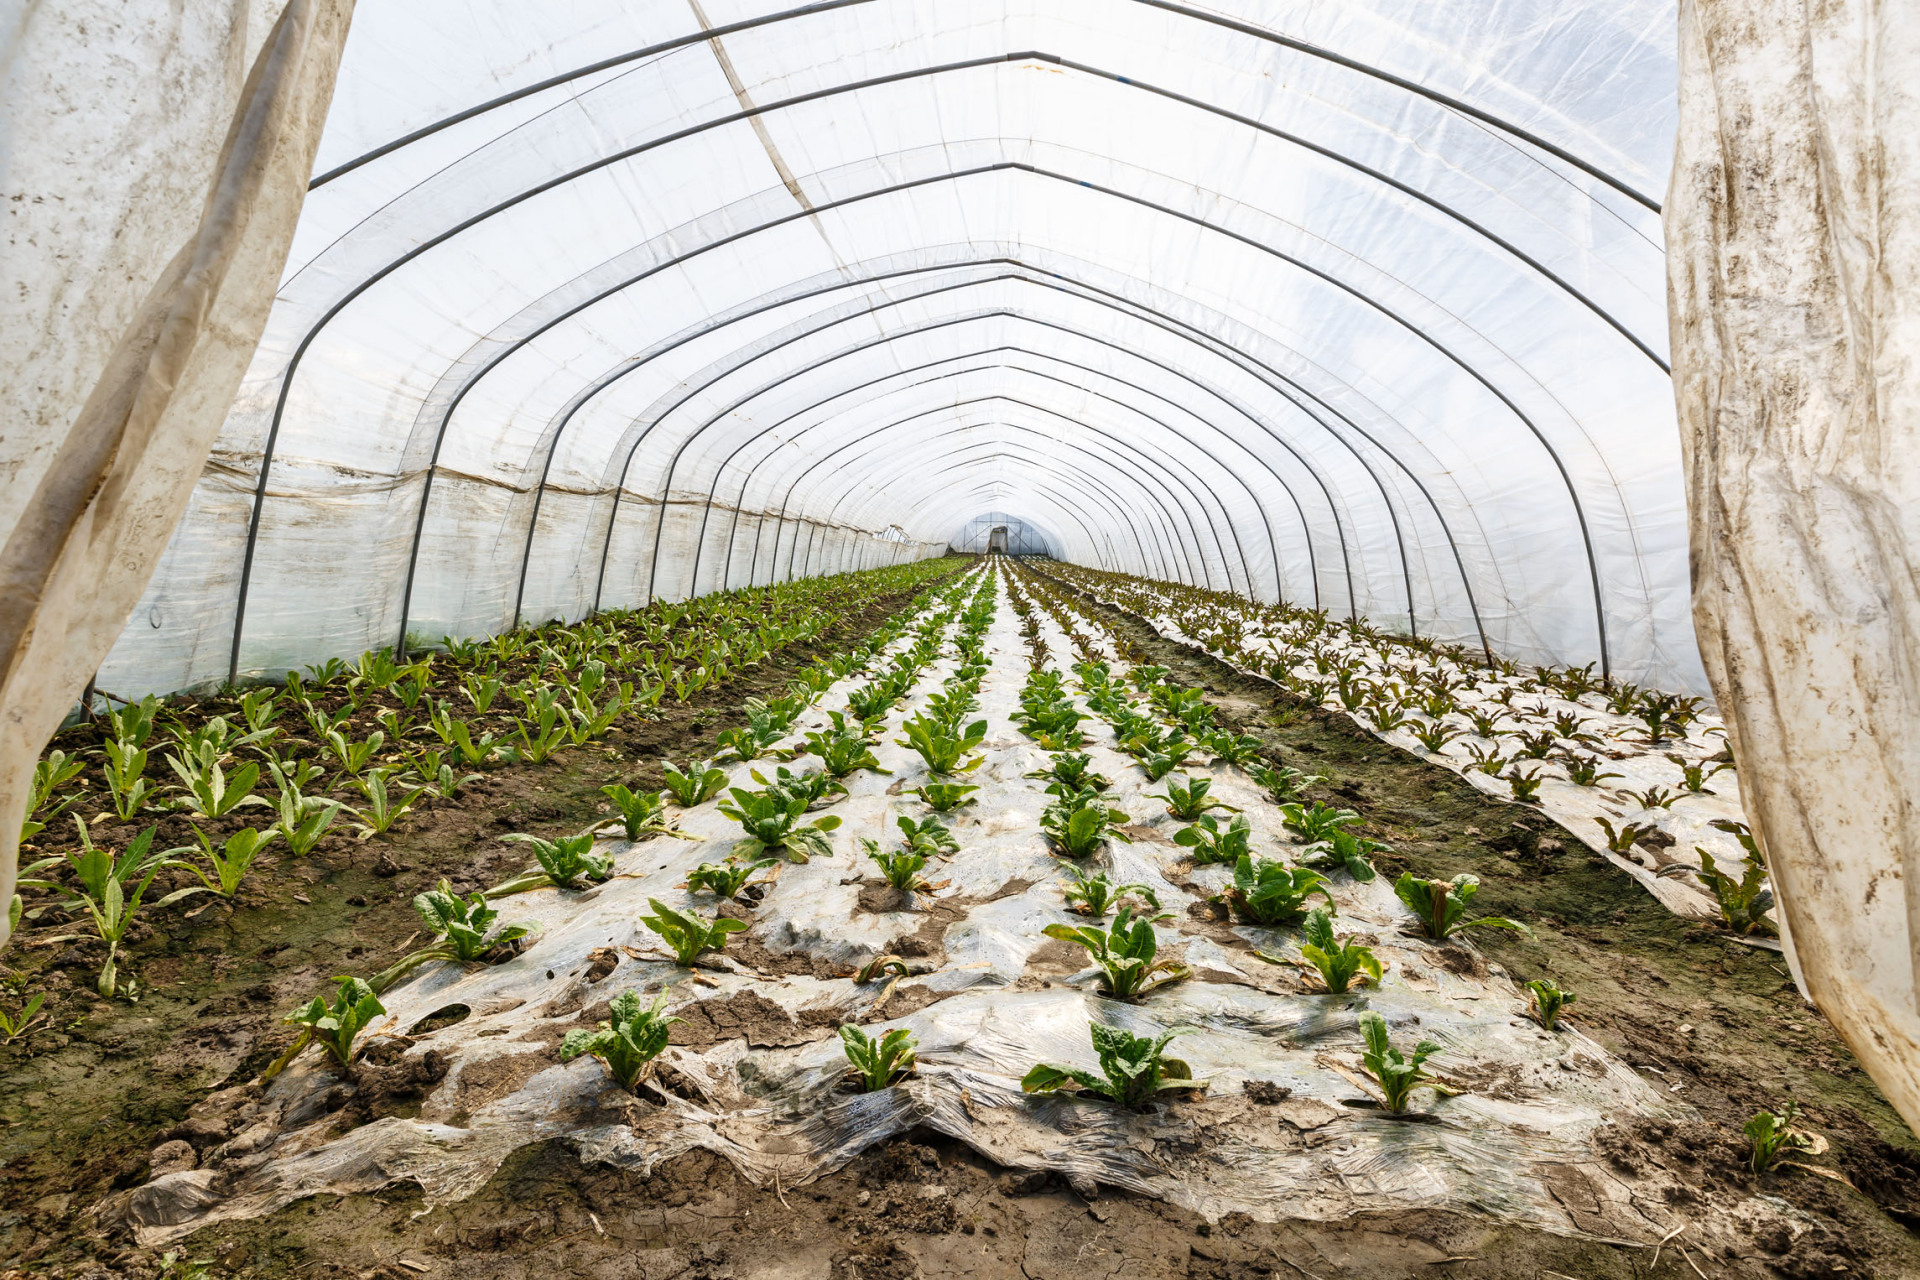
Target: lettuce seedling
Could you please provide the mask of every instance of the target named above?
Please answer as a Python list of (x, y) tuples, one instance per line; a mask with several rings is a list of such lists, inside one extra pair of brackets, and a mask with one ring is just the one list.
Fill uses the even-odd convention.
[(1423, 879), (1405, 871), (1395, 884), (1396, 895), (1418, 918), (1428, 937), (1439, 942), (1465, 929), (1487, 927), (1511, 929), (1532, 934), (1526, 925), (1506, 918), (1491, 916), (1467, 919), (1464, 913), (1481, 888), (1477, 876), (1465, 872), (1448, 881)]
[(640, 917), (640, 921), (663, 940), (680, 965), (690, 967), (698, 956), (706, 950), (722, 951), (728, 935), (748, 929), (748, 922), (723, 916), (708, 922), (695, 915), (676, 912), (658, 900), (648, 898), (655, 915)]
[(661, 991), (650, 1007), (642, 1007), (638, 994), (631, 990), (621, 993), (610, 1002), (610, 1017), (595, 1029), (573, 1028), (562, 1040), (559, 1056), (563, 1063), (585, 1055), (600, 1060), (621, 1087), (630, 1091), (638, 1086), (655, 1058), (668, 1046), (671, 1025), (683, 1019), (661, 1015), (669, 994)]
[(1742, 1128), (1750, 1144), (1750, 1166), (1755, 1174), (1764, 1174), (1786, 1152), (1813, 1152), (1818, 1145), (1813, 1137), (1794, 1125), (1799, 1111), (1797, 1102), (1789, 1098), (1781, 1113), (1757, 1112)]
[(1624, 793), (1638, 802), (1643, 809), (1670, 809), (1675, 801), (1680, 798), (1680, 794), (1663, 787), (1651, 787), (1641, 791), (1625, 790)]
[(808, 806), (804, 797), (788, 798), (770, 789), (758, 791), (732, 788), (729, 793), (732, 801), (722, 800), (718, 807), (723, 814), (739, 823), (745, 834), (736, 844), (730, 856), (754, 859), (768, 852), (782, 851), (795, 862), (805, 863), (813, 856), (831, 856), (832, 848), (829, 833), (841, 826), (842, 820), (838, 815), (825, 815), (806, 824), (800, 821)]
[(818, 770), (791, 771), (782, 766), (776, 768), (774, 777), (770, 780), (760, 770), (752, 770), (750, 777), (771, 793), (781, 795), (788, 799), (803, 798), (809, 809), (848, 795), (846, 787), (833, 777)]
[(1413, 727), (1411, 731), (1416, 740), (1428, 751), (1437, 754), (1441, 753), (1447, 743), (1462, 735), (1462, 730), (1436, 720), (1432, 723)]
[(983, 719), (972, 722), (963, 733), (954, 733), (928, 717), (916, 715), (901, 725), (906, 737), (895, 740), (897, 745), (909, 746), (921, 755), (930, 773), (943, 776), (972, 771), (984, 761), (984, 755), (972, 754), (986, 736), (988, 722)]
[(720, 793), (728, 784), (728, 774), (712, 765), (710, 761), (692, 760), (684, 773), (677, 769), (670, 760), (663, 760), (663, 774), (667, 791), (682, 808), (692, 808)]
[(613, 857), (611, 853), (596, 852), (591, 831), (549, 840), (528, 834), (516, 833), (501, 837), (502, 841), (527, 843), (532, 846), (537, 866), (487, 891), (485, 896), (492, 898), (549, 886), (562, 889), (578, 888), (575, 881), (582, 877), (593, 880), (606, 880), (612, 875)]
[(1280, 805), (1285, 827), (1301, 837), (1309, 844), (1329, 839), (1331, 832), (1359, 819), (1358, 813), (1350, 809), (1337, 808), (1317, 801), (1310, 807), (1296, 802)]
[(1072, 793), (1049, 787), (1059, 797), (1043, 811), (1040, 821), (1041, 829), (1059, 854), (1073, 858), (1085, 858), (1098, 851), (1110, 837), (1131, 844), (1131, 839), (1115, 825), (1127, 821), (1125, 811), (1108, 806), (1096, 790), (1088, 789)]
[(430, 931), (440, 939), (449, 959), (463, 963), (475, 961), (494, 948), (517, 940), (531, 933), (531, 926), (518, 924), (504, 926), (496, 930), (491, 927), (499, 914), (482, 894), (475, 894), (464, 900), (454, 893), (449, 881), (442, 879), (436, 889), (421, 893), (413, 899), (413, 906)]
[(1225, 826), (1212, 814), (1202, 814), (1191, 825), (1174, 834), (1173, 841), (1176, 845), (1190, 849), (1193, 861), (1198, 865), (1231, 864), (1250, 850), (1251, 826), (1245, 815), (1237, 813)]
[(1228, 904), (1236, 918), (1244, 923), (1270, 927), (1290, 923), (1303, 913), (1308, 899), (1317, 894), (1337, 910), (1324, 875), (1307, 867), (1292, 867), (1266, 859), (1254, 859), (1250, 854), (1241, 853), (1234, 863), (1234, 882), (1218, 898)]
[(651, 836), (663, 834), (689, 838), (674, 830), (665, 809), (667, 792), (634, 792), (623, 784), (613, 784), (600, 788), (618, 810), (621, 827), (628, 841), (637, 841)]
[(1100, 982), (1109, 994), (1120, 997), (1134, 997), (1189, 976), (1192, 971), (1184, 964), (1157, 959), (1157, 938), (1150, 919), (1133, 919), (1130, 907), (1121, 906), (1109, 931), (1098, 927), (1051, 924), (1042, 929), (1047, 936), (1081, 946), (1088, 951), (1101, 972)]
[(131, 821), (145, 805), (148, 797), (156, 788), (143, 777), (148, 760), (148, 752), (132, 742), (110, 741), (104, 744), (105, 760), (103, 770), (116, 815), (123, 821)]
[(930, 783), (921, 787), (909, 789), (908, 794), (915, 795), (937, 812), (944, 813), (952, 810), (960, 805), (972, 802), (971, 795), (981, 789), (978, 785), (947, 783)]
[(1317, 908), (1308, 914), (1302, 928), (1301, 953), (1317, 971), (1330, 994), (1346, 994), (1357, 977), (1364, 986), (1368, 982), (1377, 987), (1382, 979), (1382, 965), (1370, 948), (1352, 943), (1342, 943), (1337, 940), (1329, 911), (1325, 908)]
[(44, 1021), (44, 1016), (40, 1011), (45, 999), (45, 994), (36, 994), (28, 999), (17, 1015), (11, 1015), (0, 1009), (0, 1044), (10, 1045), (34, 1028), (35, 1024)]
[(1238, 808), (1210, 798), (1211, 780), (1206, 778), (1190, 779), (1188, 785), (1184, 786), (1168, 777), (1166, 793), (1149, 793), (1148, 797), (1166, 801), (1166, 809), (1169, 814), (1185, 822), (1195, 821), (1203, 814), (1215, 809), (1233, 813), (1241, 812)]
[(916, 1069), (916, 1039), (908, 1029), (899, 1028), (889, 1031), (877, 1040), (869, 1037), (859, 1026), (845, 1025), (838, 1028), (845, 1055), (865, 1094), (884, 1090)]
[(927, 856), (911, 846), (900, 850), (883, 851), (876, 841), (863, 837), (860, 842), (866, 857), (878, 865), (887, 884), (902, 892), (931, 889), (932, 885), (919, 874), (927, 864)]
[(1081, 753), (1062, 752), (1050, 756), (1050, 768), (1028, 772), (1025, 777), (1047, 779), (1070, 793), (1088, 790), (1105, 791), (1113, 785), (1110, 779), (1093, 771), (1090, 757)]
[(194, 834), (213, 873), (212, 877), (191, 863), (172, 861), (168, 865), (185, 866), (197, 876), (208, 891), (221, 897), (231, 899), (248, 872), (254, 859), (279, 834), (276, 827), (263, 831), (244, 827), (229, 835), (218, 849), (204, 832), (195, 826)]
[(1501, 776), (1509, 785), (1514, 801), (1521, 803), (1529, 803), (1536, 799), (1543, 777), (1537, 770), (1529, 773), (1521, 770), (1517, 765)]
[(1585, 755), (1575, 752), (1567, 752), (1557, 757), (1571, 782), (1584, 787), (1591, 787), (1608, 778), (1616, 778), (1624, 776), (1616, 772), (1602, 771), (1602, 763), (1596, 755)]
[(900, 815), (895, 819), (907, 847), (930, 857), (946, 857), (959, 852), (959, 845), (956, 837), (936, 815), (930, 815), (917, 821), (907, 815)]
[(1249, 771), (1249, 776), (1259, 785), (1266, 789), (1276, 805), (1299, 801), (1305, 789), (1327, 780), (1324, 776), (1308, 774), (1300, 770), (1286, 766), (1276, 768), (1257, 766)]
[(1695, 762), (1677, 754), (1668, 753), (1666, 758), (1681, 768), (1683, 775), (1683, 784), (1688, 792), (1696, 794), (1717, 794), (1706, 786), (1707, 781), (1720, 772), (1729, 770), (1732, 766), (1724, 762), (1716, 763), (1708, 761)]
[(1414, 1049), (1410, 1060), (1390, 1045), (1387, 1022), (1379, 1013), (1370, 1010), (1361, 1014), (1358, 1020), (1368, 1047), (1361, 1060), (1367, 1072), (1379, 1084), (1387, 1111), (1398, 1114), (1405, 1111), (1411, 1094), (1417, 1087), (1430, 1087), (1443, 1096), (1459, 1092), (1441, 1083), (1424, 1069), (1424, 1061), (1442, 1049), (1437, 1042), (1422, 1039)]
[(1194, 1080), (1190, 1066), (1182, 1060), (1164, 1056), (1165, 1046), (1185, 1029), (1170, 1030), (1155, 1038), (1136, 1036), (1121, 1028), (1092, 1023), (1088, 1026), (1101, 1071), (1099, 1075), (1077, 1068), (1038, 1063), (1022, 1078), (1021, 1087), (1025, 1093), (1051, 1093), (1074, 1088), (1083, 1093), (1103, 1097), (1131, 1110), (1144, 1110), (1163, 1091), (1205, 1089), (1207, 1083)]
[(1595, 822), (1605, 830), (1607, 847), (1612, 852), (1625, 855), (1642, 838), (1656, 831), (1657, 827), (1653, 824), (1624, 823), (1617, 831), (1609, 819), (1596, 817)]
[(1153, 890), (1148, 885), (1135, 883), (1114, 884), (1103, 870), (1090, 876), (1076, 867), (1069, 870), (1070, 878), (1062, 890), (1069, 910), (1098, 919), (1103, 917), (1126, 896), (1132, 895), (1141, 899), (1157, 912), (1161, 909), (1161, 904)]
[(1181, 733), (1175, 732), (1160, 738), (1137, 736), (1127, 739), (1123, 749), (1133, 755), (1145, 772), (1149, 781), (1158, 781), (1174, 770), (1182, 768), (1193, 755), (1195, 746)]
[(259, 765), (249, 763), (237, 767), (230, 776), (221, 768), (219, 748), (209, 741), (198, 743), (196, 751), (185, 756), (169, 754), (166, 759), (183, 784), (185, 807), (203, 819), (221, 818), (236, 808), (248, 804), (266, 805), (267, 801), (250, 793), (259, 776)]
[(1663, 869), (1658, 873), (1666, 877), (1693, 874), (1713, 893), (1724, 922), (1737, 934), (1744, 936), (1757, 932), (1777, 934), (1777, 925), (1767, 916), (1774, 904), (1774, 896), (1766, 881), (1765, 866), (1751, 854), (1744, 863), (1741, 877), (1737, 880), (1720, 869), (1711, 854), (1697, 845), (1694, 850), (1701, 860), (1701, 869), (1696, 872), (1680, 863)]
[(1577, 1000), (1577, 994), (1557, 987), (1550, 979), (1535, 979), (1523, 984), (1530, 995), (1530, 1002), (1534, 1015), (1549, 1032), (1558, 1031), (1558, 1020), (1561, 1010)]
[(689, 872), (683, 887), (690, 892), (711, 892), (722, 898), (736, 898), (756, 874), (779, 864), (777, 859), (763, 858), (744, 863), (720, 863), (704, 862)]
[(1392, 852), (1391, 847), (1382, 842), (1359, 836), (1342, 828), (1336, 828), (1330, 834), (1327, 840), (1308, 847), (1303, 854), (1302, 861), (1318, 864), (1336, 863), (1344, 867), (1354, 880), (1361, 883), (1371, 882), (1375, 878), (1376, 872), (1368, 856), (1374, 853)]
[(826, 773), (833, 778), (844, 778), (861, 768), (885, 774), (892, 772), (883, 768), (872, 750), (872, 744), (863, 726), (857, 729), (849, 727), (841, 713), (833, 712), (828, 714), (832, 725), (829, 731), (809, 731), (804, 738), (807, 751), (820, 757)]
[(386, 1012), (373, 988), (362, 979), (343, 975), (334, 979), (339, 985), (332, 1004), (317, 996), (283, 1020), (287, 1023), (303, 1027), (304, 1033), (287, 1053), (263, 1074), (263, 1079), (270, 1079), (309, 1042), (318, 1042), (342, 1072), (350, 1070), (355, 1040), (369, 1023)]
[(367, 770), (364, 776), (354, 780), (354, 784), (368, 801), (367, 808), (346, 810), (357, 820), (359, 831), (358, 839), (363, 841), (377, 834), (383, 834), (410, 812), (413, 806), (428, 789), (423, 786), (407, 791), (404, 785), (398, 789), (407, 793), (397, 798), (389, 791), (388, 779), (399, 771), (392, 767), (378, 767)]
[(1201, 736), (1200, 740), (1212, 761), (1243, 769), (1259, 758), (1264, 746), (1263, 741), (1255, 734), (1237, 734), (1222, 730)]

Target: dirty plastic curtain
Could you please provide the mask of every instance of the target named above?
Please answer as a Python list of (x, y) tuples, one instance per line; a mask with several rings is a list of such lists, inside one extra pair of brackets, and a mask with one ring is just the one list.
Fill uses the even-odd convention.
[(175, 5), (45, 0), (11, 8), (4, 37), (0, 148), (8, 226), (6, 286), (0, 293), (0, 328), (8, 336), (0, 385), (0, 495), (0, 904), (13, 897), (17, 845), (36, 758), (114, 644), (187, 503), (269, 310), (294, 230), (351, 12), (351, 0)]
[(1674, 134), (1674, 17), (1670, 3), (1519, 5), (1130, 0), (584, 0), (564, 5), (415, 0), (366, 6), (356, 19), (296, 243), (264, 338), (165, 561), (100, 679), (124, 694), (278, 672), (334, 654), (937, 554), (976, 516), (1003, 511), (1041, 528), (1064, 559), (1312, 606), (1535, 661), (1594, 662), (1625, 678), (1704, 689), (1687, 610), (1685, 518), (1667, 358), (1659, 203)]
[(1916, 923), (1920, 913), (1920, 608), (1912, 568), (1920, 559), (1920, 234), (1920, 105), (1914, 95), (1920, 33), (1911, 5), (1692, 2), (1681, 9), (1682, 125), (1667, 222), (1677, 394), (1685, 440), (1696, 574), (1695, 614), (1703, 655), (1730, 732), (1746, 806), (1765, 847), (1798, 978), (1911, 1126), (1920, 1129), (1920, 1019)]

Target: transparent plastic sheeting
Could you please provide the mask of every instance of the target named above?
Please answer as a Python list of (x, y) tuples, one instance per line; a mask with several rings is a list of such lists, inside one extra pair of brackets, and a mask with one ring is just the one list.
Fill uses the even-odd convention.
[(168, 556), (99, 682), (122, 695), (265, 672), (418, 634), (433, 637), (936, 553), (979, 511), (1007, 511), (1043, 527), (1073, 561), (1322, 607), (1540, 662), (1597, 662), (1624, 679), (1703, 689), (1687, 608), (1686, 537), (1666, 340), (1659, 206), (1675, 126), (1672, 4), (1235, 3), (1200, 9), (1174, 0), (827, 0), (797, 9), (740, 0), (584, 0), (568, 5), (372, 0), (358, 7), (310, 196), (267, 333)]
[[(990, 727), (977, 802), (948, 814), (961, 852), (926, 869), (942, 885), (918, 903), (962, 908), (942, 934), (943, 958), (894, 990), (941, 999), (883, 1026), (913, 1030), (922, 1069), (903, 1088), (857, 1097), (837, 1090), (847, 1066), (831, 1026), (843, 1020), (882, 1030), (882, 985), (806, 977), (764, 978), (725, 958), (697, 977), (658, 957), (655, 937), (635, 920), (651, 897), (707, 913), (713, 905), (678, 888), (689, 868), (725, 854), (739, 830), (710, 803), (685, 813), (682, 829), (699, 840), (615, 844), (617, 877), (585, 893), (538, 892), (501, 899), (502, 922), (537, 922), (539, 938), (524, 955), (496, 967), (435, 966), (389, 992), (368, 1037), (399, 1033), (453, 1004), (472, 1016), (407, 1044), (406, 1054), (446, 1053), (449, 1072), (413, 1119), (388, 1118), (333, 1136), (338, 1079), (312, 1050), (230, 1120), (241, 1135), (197, 1169), (161, 1175), (108, 1208), (155, 1246), (222, 1219), (264, 1214), (299, 1198), (418, 1181), (430, 1206), (471, 1196), (515, 1149), (537, 1141), (567, 1141), (586, 1159), (641, 1170), (696, 1147), (718, 1152), (758, 1185), (792, 1188), (839, 1167), (866, 1147), (920, 1125), (953, 1135), (1005, 1166), (1053, 1171), (1157, 1196), (1216, 1218), (1237, 1210), (1267, 1221), (1423, 1206), (1470, 1210), (1548, 1231), (1652, 1244), (1672, 1229), (1660, 1188), (1621, 1174), (1596, 1153), (1595, 1132), (1640, 1117), (1692, 1116), (1578, 1030), (1542, 1031), (1513, 980), (1456, 942), (1442, 949), (1402, 931), (1414, 923), (1385, 882), (1335, 881), (1341, 930), (1374, 933), (1387, 971), (1380, 990), (1350, 997), (1312, 996), (1250, 949), (1291, 952), (1296, 931), (1197, 924), (1185, 908), (1226, 881), (1225, 867), (1200, 868), (1187, 889), (1169, 879), (1186, 854), (1169, 839), (1178, 825), (1099, 720), (1089, 720), (1093, 766), (1116, 781), (1111, 799), (1135, 818), (1134, 839), (1094, 858), (1116, 881), (1149, 884), (1173, 917), (1159, 926), (1164, 952), (1181, 953), (1196, 975), (1133, 1004), (1095, 996), (1088, 972), (1038, 968), (1045, 924), (1083, 921), (1063, 910), (1061, 861), (1047, 851), (1036, 822), (1048, 797), (1027, 773), (1048, 761), (1008, 723), (1027, 671), (1026, 653), (1003, 587), (979, 706)], [(783, 867), (747, 938), (850, 971), (924, 925), (925, 912), (861, 909), (857, 838), (895, 839), (894, 814), (926, 812), (903, 792), (930, 780), (918, 756), (894, 742), (898, 727), (955, 668), (943, 657), (890, 717), (875, 754), (892, 773), (849, 776), (833, 857)], [(795, 1015), (791, 1024), (663, 1057), (706, 1098), (641, 1104), (589, 1058), (562, 1065), (554, 1049), (565, 1029), (591, 1024), (614, 994), (668, 987), (674, 1012), (751, 992)], [(1094, 1066), (1086, 1029), (1093, 1018), (1145, 1033), (1187, 1027), (1174, 1049), (1210, 1087), (1205, 1095), (1136, 1116), (1095, 1102), (1025, 1098), (1017, 1081), (1037, 1061)], [(1473, 1091), (1434, 1105), (1416, 1095), (1423, 1122), (1359, 1107), (1357, 1014), (1379, 1010), (1403, 1049), (1425, 1036), (1445, 1046), (1430, 1066)], [(1215, 772), (1215, 795), (1247, 812), (1264, 847), (1282, 832), (1278, 810), (1237, 770)], [(1293, 1091), (1278, 1107), (1253, 1104), (1242, 1087), (1254, 1080)], [(618, 966), (590, 981), (595, 953), (623, 948)], [(1044, 617), (1041, 636), (1057, 654), (1072, 647)], [(818, 708), (840, 707), (851, 680), (829, 689)], [(795, 730), (825, 725), (816, 709)]]

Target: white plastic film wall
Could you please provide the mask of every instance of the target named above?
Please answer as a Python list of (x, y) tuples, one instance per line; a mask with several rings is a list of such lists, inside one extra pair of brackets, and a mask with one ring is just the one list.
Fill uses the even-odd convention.
[(427, 637), (938, 553), (975, 513), (1005, 510), (1046, 530), (1064, 559), (1327, 608), (1537, 661), (1594, 662), (1625, 678), (1703, 689), (1687, 607), (1686, 532), (1666, 343), (1659, 203), (1675, 130), (1672, 4), (1440, 5), (1404, 0), (1329, 5), (1243, 0), (1204, 8), (1167, 0), (833, 0), (799, 7), (746, 0), (588, 0), (537, 6), (478, 0), (390, 0), (359, 7), (295, 247), (264, 340), (162, 568), (99, 679), (117, 693), (178, 688)]

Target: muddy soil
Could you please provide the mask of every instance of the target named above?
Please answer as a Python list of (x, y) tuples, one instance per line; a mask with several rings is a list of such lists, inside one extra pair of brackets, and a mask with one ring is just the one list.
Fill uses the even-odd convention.
[[(211, 1092), (255, 1076), (293, 1037), (279, 1019), (341, 972), (371, 974), (408, 951), (422, 928), (410, 899), (445, 876), (462, 894), (477, 891), (528, 865), (525, 847), (498, 840), (512, 831), (546, 835), (575, 832), (611, 813), (600, 787), (618, 781), (652, 789), (662, 784), (661, 759), (711, 754), (718, 733), (745, 723), (740, 706), (746, 698), (782, 692), (795, 672), (868, 636), (930, 584), (920, 584), (843, 617), (810, 644), (793, 645), (681, 705), (669, 699), (651, 722), (630, 718), (601, 741), (560, 752), (541, 765), (499, 764), (451, 801), (426, 799), (389, 834), (360, 843), (338, 829), (305, 858), (263, 854), (232, 903), (202, 898), (143, 916), (119, 958), (122, 998), (101, 1000), (93, 988), (106, 949), (97, 942), (45, 942), (65, 928), (30, 928), (0, 961), (0, 1004), (13, 1009), (30, 994), (45, 994), (47, 1022), (0, 1054), (0, 1266), (59, 1275), (89, 1257), (115, 1256), (118, 1247), (94, 1231), (89, 1210), (103, 1195), (147, 1180), (152, 1150), (170, 1140), (191, 1139), (188, 1109)], [(76, 805), (102, 844), (118, 849), (142, 825), (93, 820), (104, 805)], [(159, 817), (158, 848), (192, 841), (187, 818)], [(64, 732), (53, 746), (73, 752), (97, 742), (99, 728), (83, 725)], [(200, 823), (212, 834), (262, 819), (242, 808), (224, 822)], [(163, 873), (148, 897), (194, 881), (183, 870)], [(232, 711), (226, 702), (210, 698), (198, 709), (208, 715)]]
[[(1793, 1205), (1802, 1227), (1711, 1258), (1677, 1240), (1660, 1251), (1542, 1235), (1450, 1213), (1418, 1212), (1329, 1224), (1214, 1222), (1139, 1197), (996, 1169), (946, 1140), (919, 1133), (866, 1152), (843, 1170), (805, 1187), (756, 1189), (704, 1152), (662, 1163), (649, 1177), (583, 1164), (557, 1143), (522, 1150), (471, 1200), (424, 1213), (414, 1188), (297, 1204), (261, 1221), (221, 1224), (183, 1242), (181, 1257), (211, 1261), (214, 1275), (355, 1277), (359, 1280), (577, 1275), (663, 1279), (987, 1277), (1387, 1277), (1920, 1276), (1920, 1149), (1824, 1021), (1796, 995), (1779, 957), (1670, 916), (1636, 885), (1532, 810), (1494, 800), (1324, 711), (1298, 707), (1279, 692), (1102, 608), (1114, 629), (1185, 683), (1206, 688), (1225, 720), (1263, 736), (1273, 759), (1329, 776), (1318, 796), (1355, 808), (1397, 852), (1379, 859), (1386, 874), (1477, 872), (1487, 886), (1476, 906), (1531, 922), (1535, 938), (1484, 937), (1487, 954), (1521, 977), (1548, 976), (1581, 994), (1568, 1019), (1697, 1109), (1697, 1123), (1624, 1132), (1609, 1155), (1624, 1166), (1661, 1163), (1715, 1203), (1761, 1194)], [(216, 907), (135, 949), (146, 996), (108, 1006), (82, 993), (94, 971), (80, 963), (61, 998), (58, 1029), (6, 1050), (0, 1092), (10, 1243), (0, 1237), (0, 1259), (27, 1274), (159, 1276), (157, 1260), (93, 1229), (86, 1211), (106, 1190), (145, 1179), (149, 1153), (213, 1086), (250, 1077), (281, 1041), (274, 1018), (342, 965), (365, 971), (398, 955), (412, 929), (409, 895), (444, 873), (478, 883), (525, 860), (490, 838), (509, 829), (571, 830), (599, 813), (598, 785), (649, 770), (640, 748), (617, 746), (613, 759), (590, 747), (514, 775), (457, 812), (432, 813), (384, 847), (397, 874), (375, 875), (378, 850), (360, 845), (262, 875), (262, 900), (223, 916)], [(1758, 1180), (1745, 1171), (1739, 1127), (1753, 1112), (1794, 1097), (1833, 1147), (1820, 1161), (1853, 1185), (1790, 1170)], [(674, 1038), (807, 1041), (828, 1031), (736, 998)], [(706, 722), (679, 728), (704, 743), (733, 721), (726, 706), (708, 705)], [(735, 703), (752, 689), (737, 682), (717, 696)], [(749, 673), (774, 688), (783, 674)]]

